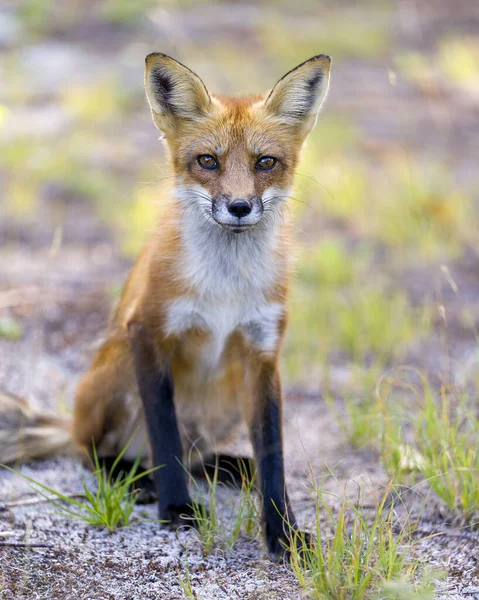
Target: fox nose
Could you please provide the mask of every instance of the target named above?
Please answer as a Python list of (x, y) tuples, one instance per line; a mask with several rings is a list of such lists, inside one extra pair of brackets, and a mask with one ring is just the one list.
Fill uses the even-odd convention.
[(247, 201), (239, 199), (241, 200), (235, 200), (228, 205), (228, 210), (230, 214), (237, 218), (241, 218), (250, 214), (252, 209), (250, 204)]

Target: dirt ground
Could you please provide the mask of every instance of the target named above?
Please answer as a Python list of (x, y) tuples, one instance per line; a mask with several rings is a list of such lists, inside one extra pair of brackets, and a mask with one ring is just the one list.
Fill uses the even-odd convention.
[[(22, 335), (0, 337), (0, 389), (25, 397), (38, 406), (67, 413), (72, 404), (75, 386), (105, 328), (116, 289), (122, 284), (133, 261), (125, 257), (115, 218), (111, 221), (91, 202), (47, 181), (35, 209), (27, 213), (0, 209), (0, 316), (12, 317), (22, 323)], [(0, 599), (5, 600), (35, 599), (50, 600), (133, 600), (185, 598), (179, 582), (187, 564), (197, 599), (302, 599), (302, 592), (289, 568), (268, 561), (260, 541), (242, 538), (231, 551), (217, 549), (205, 558), (195, 531), (167, 532), (150, 522), (139, 522), (112, 535), (55, 513), (47, 503), (21, 504), (25, 500), (37, 497), (23, 479), (2, 469), (0, 473)], [(247, 44), (250, 61), (257, 43), (250, 31), (260, 18), (255, 3), (238, 6), (231, 20), (229, 3), (205, 6), (204, 12), (193, 6), (159, 8), (142, 30), (103, 24), (89, 18), (61, 22), (44, 37), (33, 35), (26, 40), (14, 3), (10, 3), (0, 19), (0, 51), (14, 52), (33, 91), (26, 101), (29, 111), (12, 108), (15, 119), (8, 122), (6, 134), (12, 138), (33, 127), (58, 137), (70, 126), (61, 110), (50, 112), (56, 105), (51, 91), (74, 69), (80, 80), (122, 55), (122, 78), (141, 95), (141, 63), (137, 57), (155, 49), (174, 53), (180, 46), (187, 61), (189, 39), (199, 46), (221, 28), (221, 39), (239, 52)], [(425, 95), (409, 82), (399, 82), (393, 92), (388, 77), (390, 54), (377, 58), (346, 59), (336, 65), (328, 106), (339, 114), (347, 113), (361, 131), (369, 133), (363, 150), (373, 158), (400, 144), (419, 152), (426, 147), (431, 155), (453, 157), (456, 176), (476, 191), (479, 120), (479, 94), (474, 100), (445, 86)], [(388, 481), (375, 453), (352, 449), (327, 405), (316, 382), (286, 383), (285, 432), (286, 471), (291, 500), (301, 521), (312, 524), (313, 499), (309, 484), (310, 468), (326, 489), (340, 493), (357, 482), (372, 495)], [(465, 328), (460, 313), (465, 301), (474, 324), (479, 327), (479, 266), (476, 246), (465, 251), (452, 267), (460, 295), (443, 283), (439, 294), (448, 314), (448, 340), (444, 341), (440, 321), (412, 348), (409, 358), (440, 380), (444, 371), (458, 378), (477, 351), (477, 340), (472, 328)], [(434, 500), (428, 500), (415, 538), (417, 555), (424, 564), (442, 570), (435, 592), (441, 600), (479, 600), (478, 532), (449, 523)], [(479, 13), (473, 2), (460, 2), (461, 11), (440, 1), (425, 3), (411, 13), (404, 3), (383, 17), (395, 44), (414, 50), (428, 49), (439, 35), (451, 29), (471, 36), (479, 26)], [(117, 127), (108, 124), (112, 146), (122, 135), (132, 143), (123, 155), (101, 157), (100, 166), (120, 179), (144, 157), (158, 151), (156, 137), (142, 98)], [(61, 458), (21, 466), (22, 472), (65, 493), (75, 494), (87, 473), (77, 460)], [(418, 260), (400, 271), (400, 285), (414, 301), (436, 293), (440, 261), (432, 266)], [(354, 244), (360, 233), (314, 215), (304, 226), (305, 240), (333, 229)], [(227, 522), (234, 508), (235, 491), (219, 490), (220, 519)], [(351, 364), (338, 357), (332, 366), (331, 379), (340, 383)], [(156, 518), (155, 507), (135, 507), (138, 521)], [(41, 52), (48, 60), (43, 74), (33, 69), (31, 57)], [(13, 85), (0, 98), (0, 103), (13, 103), (16, 92)], [(9, 180), (8, 168), (0, 171), (0, 186)], [(61, 251), (57, 247), (56, 233), (61, 222)], [(242, 453), (251, 454), (248, 444), (239, 445)], [(31, 547), (13, 547), (5, 543), (25, 543)], [(265, 73), (260, 69), (257, 79), (263, 82)], [(325, 2), (329, 16), (335, 8)], [(207, 49), (199, 62), (207, 63)], [(335, 480), (327, 468), (334, 468)]]
[[(22, 506), (22, 500), (38, 497), (20, 477), (3, 471), (1, 475), (0, 504), (0, 532), (9, 532), (6, 542), (32, 543), (31, 549), (0, 547), (2, 555), (0, 581), (2, 599), (100, 599), (129, 600), (184, 598), (178, 576), (187, 564), (197, 596), (202, 599), (290, 599), (303, 597), (289, 568), (269, 562), (260, 542), (241, 538), (232, 551), (215, 550), (207, 557), (203, 557), (201, 544), (193, 531), (176, 533), (163, 531), (155, 523), (140, 523), (112, 535), (59, 515), (46, 502)], [(1, 252), (1, 281), (8, 281), (1, 296), (3, 302), (12, 304), (24, 323), (25, 333), (18, 341), (0, 340), (2, 389), (28, 396), (33, 403), (53, 409), (70, 406), (77, 379), (87, 364), (93, 348), (105, 325), (110, 304), (109, 281), (124, 278), (129, 265), (115, 256), (106, 266), (95, 264), (90, 248), (65, 240), (61, 256), (51, 259), (45, 251), (33, 252), (29, 244), (16, 243)], [(320, 397), (295, 387), (286, 392), (285, 441), (287, 479), (293, 504), (300, 519), (311, 524), (314, 500), (310, 487), (310, 467), (326, 489), (341, 494), (343, 485), (360, 485), (373, 494), (387, 483), (387, 477), (372, 453), (350, 449), (337, 423)], [(417, 554), (427, 564), (447, 571), (450, 575), (438, 582), (438, 598), (452, 600), (479, 598), (479, 580), (477, 572), (477, 548), (479, 537), (476, 533), (438, 521), (438, 512), (432, 501), (429, 510), (424, 511), (417, 537)], [(65, 493), (81, 491), (80, 481), (88, 474), (76, 460), (59, 459), (23, 465), (22, 472)], [(235, 491), (221, 490), (219, 495), (220, 519), (227, 522), (234, 507)], [(156, 518), (155, 507), (135, 508), (138, 520)], [(107, 231), (98, 231), (98, 240), (110, 239)], [(247, 443), (239, 448), (243, 454), (252, 454)], [(335, 481), (328, 473), (328, 466), (334, 467)]]

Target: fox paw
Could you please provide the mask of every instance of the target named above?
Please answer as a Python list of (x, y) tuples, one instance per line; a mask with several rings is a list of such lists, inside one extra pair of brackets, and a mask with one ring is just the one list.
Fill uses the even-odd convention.
[(172, 505), (168, 506), (165, 510), (160, 511), (160, 519), (165, 527), (175, 529), (182, 527), (198, 528), (201, 521), (209, 517), (209, 513), (203, 504), (195, 503), (191, 502), (190, 504)]
[(310, 533), (303, 531), (293, 530), (287, 533), (282, 532), (278, 534), (267, 534), (266, 538), (268, 553), (269, 557), (276, 562), (286, 561), (290, 561), (292, 552), (295, 550), (300, 551), (314, 547), (314, 540)]

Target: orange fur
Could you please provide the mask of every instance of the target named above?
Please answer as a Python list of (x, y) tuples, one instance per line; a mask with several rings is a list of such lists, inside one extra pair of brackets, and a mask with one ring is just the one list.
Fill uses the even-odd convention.
[[(151, 459), (150, 445), (145, 442), (145, 417), (139, 393), (130, 335), (136, 324), (153, 339), (157, 362), (170, 364), (174, 387), (174, 400), (184, 455), (196, 458), (212, 451), (216, 444), (227, 439), (243, 419), (250, 423), (256, 418), (262, 390), (273, 389), (280, 395), (278, 360), (287, 322), (290, 241), (288, 215), (284, 208), (305, 137), (313, 126), (328, 87), (330, 58), (321, 55), (310, 59), (283, 77), (270, 91), (262, 95), (234, 98), (210, 95), (200, 78), (175, 60), (158, 53), (146, 58), (145, 85), (154, 121), (165, 137), (175, 183), (167, 200), (171, 204), (129, 275), (119, 305), (113, 313), (107, 338), (78, 386), (71, 435), (79, 452), (86, 456), (94, 442), (100, 456), (117, 455), (134, 436), (127, 457), (135, 458), (142, 450), (146, 464)], [(41, 446), (22, 453), (12, 450), (11, 438), (22, 434), (3, 431), (0, 426), (0, 461), (53, 453), (56, 446), (44, 439)], [(223, 219), (231, 219), (228, 206), (237, 198), (254, 207), (256, 216), (240, 233)], [(213, 155), (220, 165), (216, 170), (203, 169), (196, 159), (201, 155)], [(258, 159), (272, 155), (277, 160), (272, 170), (258, 170)], [(0, 410), (12, 412), (12, 402), (0, 396)], [(70, 425), (55, 423), (56, 430), (69, 433)], [(219, 213), (212, 211), (216, 202)]]
[[(275, 270), (262, 294), (265, 305), (279, 305), (284, 308), (277, 321), (277, 340), (272, 351), (263, 352), (252, 346), (244, 327), (235, 328), (224, 341), (217, 366), (202, 368), (213, 332), (197, 322), (177, 333), (166, 330), (168, 306), (180, 297), (193, 303), (200, 293), (182, 273), (184, 269), (183, 213), (185, 209), (172, 193), (171, 206), (132, 270), (112, 322), (110, 334), (78, 387), (72, 437), (85, 450), (93, 439), (103, 454), (117, 454), (132, 431), (131, 423), (142, 423), (142, 406), (138, 393), (128, 335), (128, 324), (141, 322), (154, 336), (159, 354), (171, 361), (175, 391), (175, 401), (185, 454), (196, 448), (206, 453), (218, 442), (227, 438), (241, 419), (250, 419), (261, 363), (270, 364), (276, 369), (287, 320), (286, 304), (289, 284), (289, 233), (286, 213), (275, 234), (271, 263)], [(234, 198), (254, 195), (261, 197), (271, 186), (283, 190), (291, 188), (302, 144), (316, 113), (297, 124), (282, 121), (280, 111), (290, 92), (283, 78), (276, 86), (280, 88), (275, 98), (275, 87), (270, 95), (235, 98), (209, 95), (197, 76), (162, 54), (147, 57), (147, 89), (155, 123), (165, 133), (173, 173), (183, 186), (200, 185), (212, 197), (221, 194)], [(172, 69), (177, 82), (185, 78), (183, 97), (173, 101), (185, 103), (188, 118), (163, 114), (148, 83), (154, 65), (160, 65), (160, 76)], [(195, 157), (204, 154), (219, 156), (222, 165), (221, 172), (204, 170), (197, 164)], [(254, 160), (265, 155), (278, 158), (277, 168), (266, 172), (255, 171)], [(329, 60), (321, 57), (321, 74), (329, 72)], [(319, 65), (306, 63), (306, 74)]]

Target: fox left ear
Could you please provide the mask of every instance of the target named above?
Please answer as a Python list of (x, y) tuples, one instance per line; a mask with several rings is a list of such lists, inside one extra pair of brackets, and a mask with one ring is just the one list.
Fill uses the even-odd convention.
[(174, 128), (175, 120), (179, 118), (192, 120), (200, 118), (205, 115), (211, 104), (211, 99), (203, 82), (195, 73), (177, 61), (166, 55), (159, 53), (152, 53), (145, 58), (145, 87), (148, 100), (151, 108), (153, 119), (158, 128), (166, 134)]
[(319, 111), (326, 97), (329, 86), (329, 76), (331, 60), (329, 56), (322, 54), (309, 59), (292, 70), (279, 80), (273, 88), (265, 101), (265, 106), (271, 114), (283, 122), (300, 128), (305, 137), (315, 125)]

